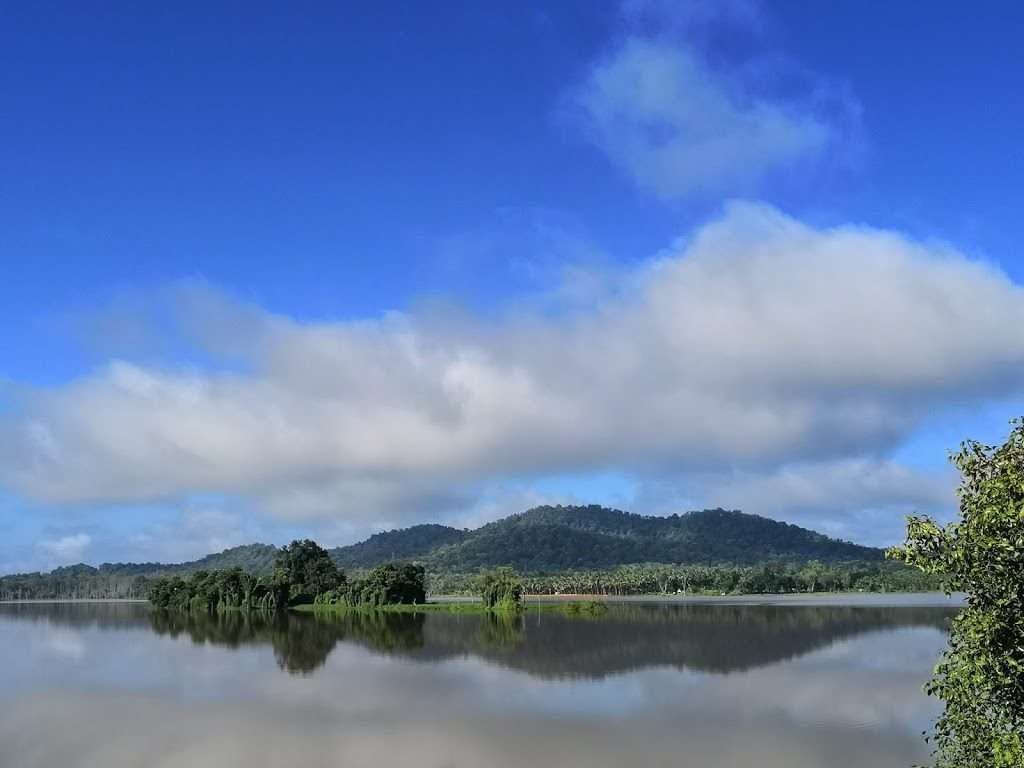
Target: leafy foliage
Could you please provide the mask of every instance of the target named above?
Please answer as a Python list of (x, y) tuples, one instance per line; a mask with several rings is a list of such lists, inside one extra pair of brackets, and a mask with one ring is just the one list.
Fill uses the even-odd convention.
[(375, 567), (363, 578), (354, 580), (345, 588), (326, 591), (318, 596), (315, 603), (324, 606), (376, 607), (400, 604), (421, 604), (426, 602), (425, 579), (425, 571), (421, 565), (389, 563)]
[(516, 610), (522, 605), (523, 583), (517, 574), (510, 568), (502, 567), (482, 572), (478, 577), (476, 583), (476, 591), (486, 609), (502, 611)]
[[(846, 563), (833, 565), (813, 561), (803, 564), (767, 563), (754, 566), (680, 566), (655, 563), (633, 564), (607, 570), (572, 570), (549, 574), (535, 574), (522, 577), (526, 594), (636, 595), (657, 594), (766, 594), (840, 592), (907, 592), (936, 590), (940, 583), (939, 578), (897, 563)], [(435, 573), (430, 575), (430, 591), (435, 594), (478, 594), (473, 574)]]
[(960, 520), (943, 528), (927, 517), (909, 518), (906, 546), (892, 550), (891, 555), (941, 578), (944, 590), (967, 593), (967, 606), (953, 622), (949, 646), (927, 690), (945, 702), (945, 710), (935, 726), (936, 768), (1024, 767), (1024, 573), (1024, 422), (1016, 421), (1005, 444), (995, 447), (968, 440), (952, 458), (963, 476), (960, 490)]
[(150, 586), (148, 596), (150, 603), (159, 610), (210, 612), (228, 609), (275, 609), (282, 606), (283, 593), (269, 578), (256, 576), (236, 568), (213, 571), (197, 571), (187, 579), (177, 576), (155, 579)]
[(319, 594), (345, 587), (345, 575), (337, 567), (326, 550), (310, 539), (296, 540), (281, 549), (276, 558), (273, 573), (273, 582), (280, 587), (287, 585), (288, 604), (311, 603)]
[(232, 609), (252, 610), (257, 609), (275, 610), (299, 603), (313, 602), (321, 593), (343, 587), (345, 583), (344, 573), (339, 571), (325, 550), (309, 539), (294, 541), (277, 552), (271, 576), (257, 576), (238, 567), (212, 571), (198, 570), (187, 579), (176, 576), (155, 579), (149, 584), (148, 599), (157, 610), (211, 612)]

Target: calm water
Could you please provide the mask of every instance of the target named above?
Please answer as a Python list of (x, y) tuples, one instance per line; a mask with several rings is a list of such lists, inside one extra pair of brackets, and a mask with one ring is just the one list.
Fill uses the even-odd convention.
[(21, 768), (190, 766), (197, 768), (319, 767), (516, 768), (633, 766), (794, 768), (907, 766), (928, 756), (920, 736), (937, 711), (920, 689), (944, 643), (950, 607), (801, 604), (616, 605), (601, 619), (573, 618), (545, 611), (507, 622), (476, 615), (361, 615), (331, 622), (301, 615), (275, 621), (232, 614), (202, 619), (151, 613), (143, 603), (0, 605), (0, 767)]

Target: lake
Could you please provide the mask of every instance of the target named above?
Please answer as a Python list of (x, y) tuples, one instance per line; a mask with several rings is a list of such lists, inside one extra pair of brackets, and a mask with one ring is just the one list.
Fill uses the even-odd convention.
[(945, 630), (956, 609), (939, 597), (616, 603), (601, 617), (571, 617), (555, 611), (535, 611), (512, 620), (471, 614), (357, 614), (331, 621), (304, 614), (278, 618), (231, 613), (217, 616), (160, 615), (141, 603), (0, 604), (0, 766), (16, 768), (313, 767), (511, 768), (645, 766), (696, 768), (864, 768), (907, 767), (928, 757), (921, 736), (939, 710), (921, 689), (945, 643)]

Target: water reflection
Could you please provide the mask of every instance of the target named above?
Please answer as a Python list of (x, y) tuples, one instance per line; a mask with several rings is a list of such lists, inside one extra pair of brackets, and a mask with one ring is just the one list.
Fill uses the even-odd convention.
[(158, 634), (176, 638), (185, 634), (194, 644), (212, 644), (234, 648), (249, 644), (270, 644), (280, 668), (294, 674), (308, 674), (321, 667), (339, 639), (335, 633), (325, 631), (315, 622), (298, 620), (284, 614), (231, 612), (217, 614), (195, 613), (180, 613), (154, 611), (149, 614), (152, 629)]
[(828, 606), (674, 605), (613, 605), (602, 617), (572, 616), (556, 611), (529, 611), (520, 616), (474, 614), (359, 612), (331, 616), (232, 612), (213, 614), (150, 611), (145, 605), (123, 603), (88, 605), (65, 604), (0, 606), (0, 617), (100, 628), (149, 627), (159, 635), (189, 638), (193, 643), (238, 648), (245, 645), (270, 645), (280, 669), (295, 674), (311, 674), (321, 667), (339, 643), (353, 643), (377, 653), (402, 656), (419, 661), (437, 661), (471, 655), (543, 678), (594, 678), (657, 666), (720, 673), (740, 671), (795, 658), (851, 637), (886, 630), (915, 627), (944, 630), (956, 609), (915, 607), (891, 608)]
[(920, 736), (937, 710), (920, 689), (945, 641), (944, 626), (952, 611), (943, 609), (762, 606), (615, 606), (600, 620), (537, 612), (511, 620), (475, 615), (354, 614), (338, 620), (254, 615), (186, 616), (151, 613), (144, 605), (0, 605), (0, 765), (21, 768), (277, 768), (377, 768), (404, 765), (429, 768), (522, 768), (553, 765), (598, 768), (639, 765), (678, 768), (901, 768), (928, 758)]

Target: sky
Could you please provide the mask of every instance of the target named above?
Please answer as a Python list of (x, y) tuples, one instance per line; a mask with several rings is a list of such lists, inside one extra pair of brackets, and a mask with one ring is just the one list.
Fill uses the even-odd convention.
[(1011, 2), (952, 3), (776, 2), (446, 2), (178, 4), (163, 9), (113, 1), (97, 7), (45, 2), (8, 7), (0, 31), (0, 543), (0, 572), (46, 569), (74, 562), (184, 560), (239, 544), (311, 536), (327, 546), (351, 543), (379, 530), (429, 521), (469, 527), (543, 503), (599, 503), (652, 515), (712, 507), (738, 508), (870, 545), (896, 544), (910, 512), (953, 518), (957, 478), (947, 454), (966, 438), (998, 443), (1024, 409), (1024, 168), (1021, 40), (1024, 8)]

